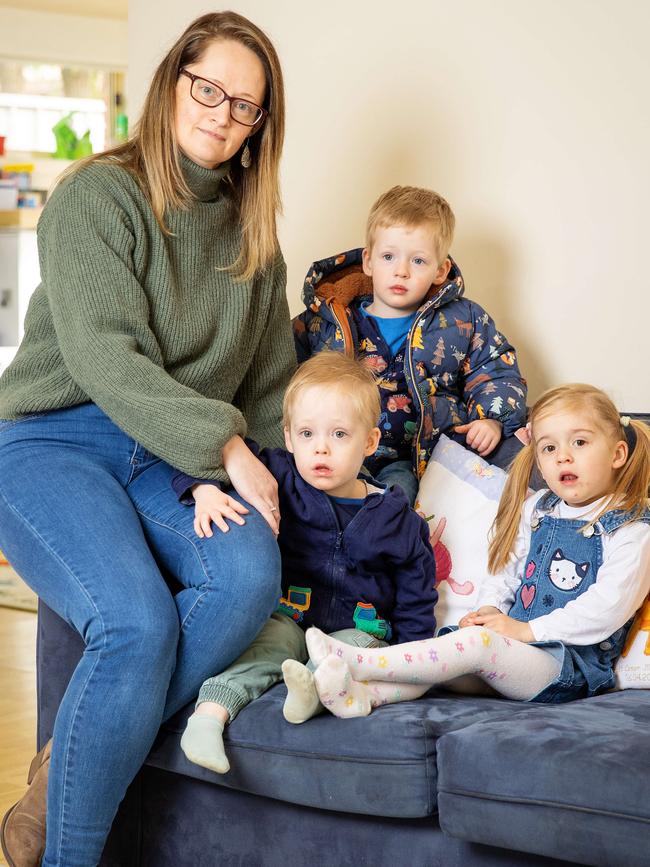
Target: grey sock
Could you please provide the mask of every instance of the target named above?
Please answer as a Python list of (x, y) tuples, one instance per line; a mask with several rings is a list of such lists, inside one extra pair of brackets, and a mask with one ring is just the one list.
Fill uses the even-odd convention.
[(186, 756), (190, 761), (220, 774), (228, 773), (230, 766), (225, 751), (223, 741), (223, 724), (213, 716), (195, 714), (189, 717), (186, 728), (181, 739), (181, 748)]

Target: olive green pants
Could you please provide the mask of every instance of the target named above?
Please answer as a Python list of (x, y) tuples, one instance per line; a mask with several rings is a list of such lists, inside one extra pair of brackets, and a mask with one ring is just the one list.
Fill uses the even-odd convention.
[[(282, 681), (282, 663), (288, 658), (307, 664), (308, 656), (303, 629), (289, 617), (280, 613), (274, 613), (250, 646), (230, 666), (217, 676), (207, 679), (203, 684), (199, 693), (197, 704), (208, 701), (217, 703), (227, 709), (232, 721), (240, 710), (275, 684)], [(349, 645), (361, 647), (386, 647), (386, 643), (363, 631), (352, 628), (332, 633), (333, 637)]]

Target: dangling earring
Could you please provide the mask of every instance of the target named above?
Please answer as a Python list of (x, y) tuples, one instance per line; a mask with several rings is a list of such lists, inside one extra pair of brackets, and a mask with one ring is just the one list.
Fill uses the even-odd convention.
[(240, 159), (241, 165), (244, 169), (248, 169), (251, 165), (251, 155), (249, 147), (247, 142), (241, 154)]

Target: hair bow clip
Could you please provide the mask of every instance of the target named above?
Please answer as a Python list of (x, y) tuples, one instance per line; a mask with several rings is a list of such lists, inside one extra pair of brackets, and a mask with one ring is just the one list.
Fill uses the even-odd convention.
[(630, 417), (626, 415), (620, 417), (620, 422), (623, 427), (628, 427), (630, 423)]

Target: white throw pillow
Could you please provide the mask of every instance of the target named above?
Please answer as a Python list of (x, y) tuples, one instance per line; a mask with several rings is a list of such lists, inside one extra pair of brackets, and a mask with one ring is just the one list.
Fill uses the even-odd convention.
[(498, 504), (506, 479), (506, 472), (489, 464), (476, 453), (442, 435), (433, 452), (426, 470), (421, 480), (415, 508), (426, 517), (434, 516), (429, 525), (433, 530), (441, 518), (446, 518), (446, 525), (440, 541), (435, 547), (437, 576), (436, 581), (439, 597), (435, 610), (438, 631), (442, 626), (456, 625), (463, 615), (474, 609), (481, 583), (487, 575), (488, 532), (496, 514)]
[(616, 685), (618, 689), (637, 688), (650, 688), (650, 596), (636, 615), (621, 656), (615, 666)]

